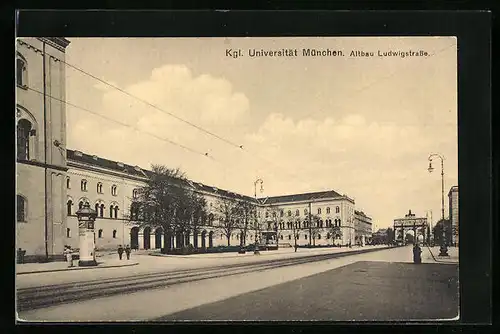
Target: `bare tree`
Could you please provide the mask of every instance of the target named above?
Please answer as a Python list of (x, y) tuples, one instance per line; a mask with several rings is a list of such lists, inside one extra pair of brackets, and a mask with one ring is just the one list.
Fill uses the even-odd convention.
[(217, 201), (215, 206), (218, 222), (217, 229), (227, 238), (228, 246), (230, 246), (230, 239), (232, 234), (238, 227), (238, 210), (237, 201), (230, 199), (221, 197)]
[(256, 213), (256, 208), (255, 204), (247, 201), (239, 201), (236, 208), (237, 214), (239, 218), (239, 228), (241, 232), (240, 241), (240, 245), (241, 247), (245, 246), (247, 234), (250, 226), (251, 226), (251, 222), (254, 218)]
[(162, 227), (165, 232), (171, 232), (176, 226), (176, 222), (180, 213), (179, 209), (182, 205), (182, 198), (184, 198), (186, 190), (184, 184), (186, 180), (185, 174), (178, 169), (171, 169), (162, 165), (152, 165), (152, 172), (146, 182), (145, 186), (139, 188), (134, 191), (134, 195), (132, 199), (130, 214), (128, 218), (131, 221), (140, 226), (158, 227)]
[(315, 247), (315, 241), (318, 235), (321, 228), (319, 226), (320, 218), (321, 217), (315, 214), (310, 214), (309, 217), (310, 217), (310, 221), (308, 223), (309, 225), (310, 241), (312, 237), (312, 242)]
[(332, 243), (335, 244), (335, 240), (337, 235), (341, 238), (342, 238), (342, 231), (340, 227), (340, 226), (331, 225), (328, 229), (328, 230), (330, 234), (332, 239)]

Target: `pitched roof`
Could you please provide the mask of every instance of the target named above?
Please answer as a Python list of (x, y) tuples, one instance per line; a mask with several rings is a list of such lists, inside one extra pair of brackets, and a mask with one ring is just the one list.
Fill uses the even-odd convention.
[[(154, 176), (153, 171), (115, 161), (110, 160), (91, 155), (74, 150), (67, 149), (67, 159), (73, 161), (82, 163), (93, 166), (104, 168), (109, 170), (128, 174), (135, 177), (150, 178)], [(173, 179), (174, 183), (190, 188), (203, 191), (217, 195), (232, 198), (255, 202), (255, 198), (239, 194), (190, 180)]]
[(125, 173), (133, 176), (140, 177), (148, 177), (148, 176), (143, 169), (137, 166), (133, 166), (118, 162), (87, 154), (79, 151), (71, 150), (67, 149), (67, 159), (73, 161), (99, 167), (104, 168), (118, 172)]
[(327, 190), (329, 191), (324, 191), (308, 193), (279, 196), (269, 197), (265, 199), (264, 204), (273, 204), (285, 202), (310, 201), (318, 199), (327, 198), (332, 198), (343, 197), (334, 190)]

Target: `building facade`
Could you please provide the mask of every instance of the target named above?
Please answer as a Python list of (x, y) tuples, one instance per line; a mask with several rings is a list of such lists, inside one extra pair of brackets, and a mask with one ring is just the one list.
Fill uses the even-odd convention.
[(451, 237), (452, 238), (451, 242), (454, 246), (459, 244), (459, 207), (458, 190), (458, 186), (453, 186), (450, 190), (448, 194), (449, 202), (449, 217), (451, 225), (452, 230)]
[(66, 193), (65, 182), (67, 170), (65, 148), (66, 137), (65, 90), (65, 50), (70, 42), (63, 38), (17, 38), (16, 43), (16, 149), (16, 247), (26, 250), (28, 256), (47, 258), (60, 256), (63, 252), (66, 224), (66, 212), (64, 208)]
[(355, 210), (354, 213), (354, 218), (355, 240), (355, 244), (364, 246), (367, 243), (371, 243), (372, 233), (373, 233), (372, 228), (372, 219), (366, 215), (363, 211), (359, 211)]
[[(65, 185), (67, 195), (65, 204), (67, 220), (64, 243), (78, 248), (78, 221), (75, 212), (87, 202), (98, 213), (95, 225), (97, 249), (114, 249), (119, 245), (128, 245), (141, 249), (157, 249), (166, 247), (171, 237), (169, 245), (174, 248), (191, 244), (195, 247), (214, 247), (228, 244), (227, 236), (221, 230), (218, 222), (216, 206), (219, 199), (226, 199), (251, 202), (257, 209), (256, 217), (252, 218), (244, 244), (251, 244), (255, 242), (255, 219), (260, 231), (276, 231), (279, 245), (290, 246), (295, 244), (294, 234), (299, 246), (312, 245), (343, 245), (354, 244), (356, 235), (354, 201), (345, 195), (341, 195), (334, 191), (330, 191), (261, 198), (257, 199), (189, 180), (184, 185), (205, 198), (208, 212), (210, 218), (196, 231), (181, 235), (168, 236), (159, 228), (151, 228), (131, 219), (131, 206), (136, 192), (145, 185), (151, 172), (137, 166), (133, 166), (72, 150), (67, 150), (67, 161), (68, 169)], [(239, 227), (234, 230), (229, 239), (229, 245), (240, 245), (243, 230)], [(370, 218), (364, 215), (363, 220), (365, 224), (370, 224)]]

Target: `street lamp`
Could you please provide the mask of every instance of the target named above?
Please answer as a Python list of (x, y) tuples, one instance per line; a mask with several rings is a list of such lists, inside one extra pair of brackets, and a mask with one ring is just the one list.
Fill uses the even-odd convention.
[[(258, 245), (258, 229), (259, 231), (258, 224), (259, 224), (257, 216), (257, 211), (256, 209), (255, 226), (255, 240), (254, 255), (259, 255), (260, 253)], [(263, 188), (263, 180), (259, 178), (254, 183), (254, 196), (257, 203), (257, 184), (261, 183), (260, 184), (260, 192), (262, 193), (264, 189)]]
[(95, 237), (94, 224), (97, 214), (97, 212), (90, 208), (89, 203), (85, 203), (82, 208), (77, 211), (76, 213), (79, 223), (79, 266), (97, 266), (97, 263), (95, 259)]
[(429, 161), (429, 165), (428, 170), (431, 174), (434, 169), (432, 166), (432, 161), (433, 157), (438, 157), (441, 161), (441, 173), (442, 197), (441, 205), (442, 217), (442, 239), (441, 243), (439, 256), (448, 256), (448, 252), (446, 242), (445, 224), (444, 211), (444, 159), (442, 155), (435, 153), (429, 155), (428, 159)]

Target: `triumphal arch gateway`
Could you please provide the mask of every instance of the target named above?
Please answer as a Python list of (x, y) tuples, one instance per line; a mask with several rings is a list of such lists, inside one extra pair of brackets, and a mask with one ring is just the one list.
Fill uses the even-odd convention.
[(408, 231), (413, 231), (413, 233), (415, 240), (420, 240), (425, 243), (427, 239), (427, 235), (428, 225), (427, 218), (419, 218), (409, 210), (408, 214), (403, 218), (394, 219), (393, 229), (394, 228), (395, 241), (405, 241), (405, 237)]

